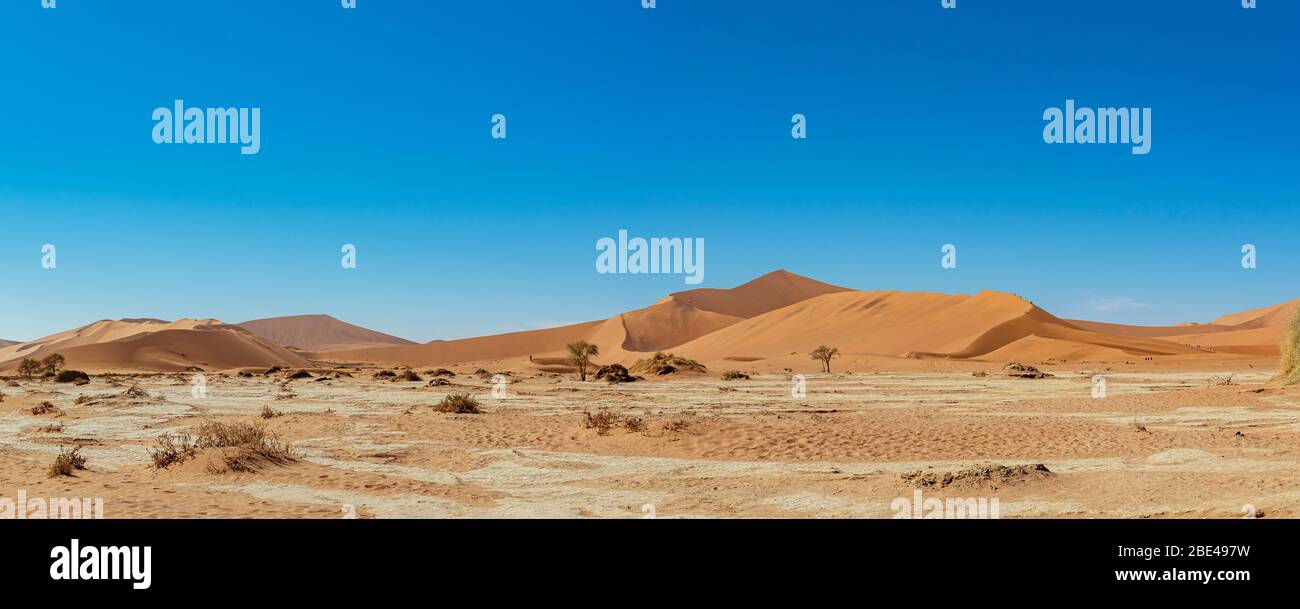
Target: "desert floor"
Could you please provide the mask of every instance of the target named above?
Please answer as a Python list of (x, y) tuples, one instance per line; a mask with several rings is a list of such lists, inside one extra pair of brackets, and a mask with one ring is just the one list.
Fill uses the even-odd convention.
[[(1095, 399), (1088, 372), (1059, 372), (1051, 379), (1017, 379), (964, 372), (809, 374), (804, 399), (791, 397), (791, 380), (781, 373), (728, 382), (711, 375), (613, 385), (545, 374), (516, 374), (504, 398), (491, 397), (491, 381), (462, 371), (443, 387), (425, 383), (374, 381), (371, 370), (350, 370), (351, 378), (321, 370), (314, 377), (287, 381), (280, 375), (209, 374), (205, 398), (193, 397), (189, 375), (96, 376), (88, 386), (19, 380), (0, 387), (0, 497), (102, 497), (107, 518), (340, 518), (353, 513), (362, 518), (518, 517), (683, 518), (706, 517), (891, 518), (896, 497), (997, 498), (1002, 518), (1147, 517), (1240, 518), (1252, 510), (1261, 517), (1296, 517), (1300, 509), (1300, 390), (1270, 388), (1266, 372), (1240, 372), (1225, 386), (1207, 372), (1111, 372), (1105, 398)], [(252, 471), (221, 471), (222, 454), (203, 454), (165, 469), (154, 469), (149, 452), (157, 437), (213, 420), (258, 423), (299, 449), (302, 460), (284, 465), (252, 461)], [(61, 449), (80, 444), (88, 468), (69, 476), (47, 477), (47, 468)], [(442, 414), (430, 407), (450, 392), (471, 392), (483, 403), (481, 414)], [(621, 423), (603, 434), (584, 425), (583, 411), (641, 418), (645, 429), (630, 431)], [(35, 416), (30, 410), (46, 400), (59, 410)], [(943, 473), (982, 472), (943, 484)], [(938, 474), (937, 481), (905, 476), (915, 471)], [(148, 397), (123, 395), (136, 382)], [(280, 416), (258, 416), (267, 404)], [(1019, 468), (1041, 464), (1051, 473)]]

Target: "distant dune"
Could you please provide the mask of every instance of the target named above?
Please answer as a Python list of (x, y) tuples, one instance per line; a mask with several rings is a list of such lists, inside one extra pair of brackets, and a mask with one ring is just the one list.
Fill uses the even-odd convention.
[(411, 341), (344, 322), (328, 315), (319, 314), (266, 318), (242, 322), (238, 325), (273, 343), (306, 351), (328, 351), (417, 344)]
[(106, 320), (26, 343), (0, 347), (0, 370), (13, 370), (22, 358), (62, 353), (71, 367), (92, 370), (140, 369), (169, 371), (195, 366), (207, 369), (272, 366), (309, 367), (316, 361), (422, 366), (477, 362), (492, 366), (564, 371), (566, 344), (582, 339), (599, 346), (598, 362), (630, 363), (653, 352), (670, 350), (711, 366), (806, 369), (811, 366), (807, 353), (822, 343), (840, 349), (842, 365), (870, 369), (932, 369), (936, 360), (984, 363), (1027, 362), (1212, 362), (1276, 357), (1289, 318), (1300, 300), (1220, 317), (1212, 323), (1149, 327), (1061, 319), (1017, 296), (993, 291), (970, 294), (851, 290), (778, 270), (731, 289), (706, 288), (673, 293), (652, 305), (605, 319), (547, 329), (419, 344), (320, 315), (268, 318), (231, 325), (212, 319), (169, 322), (155, 319)]
[(824, 295), (753, 318), (679, 346), (674, 350), (693, 358), (708, 361), (782, 357), (791, 355), (804, 358), (808, 352), (822, 344), (838, 347), (844, 355), (874, 355), (920, 359), (933, 358), (1040, 361), (1050, 358), (1076, 360), (1087, 357), (1191, 354), (1197, 351), (1183, 345), (1140, 337), (1106, 334), (1085, 329), (1060, 319), (1018, 297), (990, 290), (973, 295), (886, 291), (855, 291)]
[(673, 293), (653, 305), (605, 319), (555, 328), (392, 348), (336, 351), (312, 355), (332, 360), (366, 361), (412, 365), (431, 365), (443, 363), (536, 357), (548, 359), (563, 355), (566, 344), (579, 340), (591, 342), (601, 349), (600, 361), (626, 361), (657, 350), (667, 349), (727, 327), (748, 317), (772, 311), (809, 298), (847, 290), (778, 269), (735, 288), (725, 289), (706, 288)]
[(0, 348), (6, 347), (14, 345), (21, 344), (22, 341), (15, 341), (0, 339)]
[(147, 370), (170, 371), (196, 366), (206, 369), (224, 369), (259, 366), (309, 367), (311, 363), (294, 352), (265, 340), (242, 328), (211, 319), (201, 320), (186, 319), (170, 322), (153, 319), (126, 319), (117, 321), (101, 320), (85, 326), (32, 341), (0, 349), (0, 370), (13, 370), (24, 357), (40, 359), (54, 353), (63, 354), (67, 367), (89, 371), (108, 370)]
[(1175, 326), (1145, 327), (1082, 321), (1071, 322), (1081, 327), (1117, 335), (1150, 337), (1225, 353), (1270, 357), (1274, 357), (1280, 354), (1279, 346), (1286, 336), (1288, 321), (1300, 304), (1300, 298), (1277, 305), (1225, 315), (1207, 324), (1182, 324)]

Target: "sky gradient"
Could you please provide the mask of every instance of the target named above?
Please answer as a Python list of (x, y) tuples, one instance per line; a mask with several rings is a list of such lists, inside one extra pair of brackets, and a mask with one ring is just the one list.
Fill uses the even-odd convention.
[[(28, 340), (108, 317), (211, 317), (230, 321), (318, 312), (414, 340), (464, 337), (608, 317), (691, 287), (730, 287), (779, 268), (848, 287), (968, 293), (989, 289), (1017, 293), (1060, 317), (1151, 324), (1198, 321), (1300, 297), (1298, 98), (1300, 3), (1260, 0), (1260, 9), (1243, 10), (1237, 0), (1060, 1), (964, 0), (948, 11), (936, 0), (765, 2), (664, 1), (645, 11), (638, 0), (429, 2), (420, 0), (361, 0), (353, 11), (332, 0), (62, 0), (50, 11), (35, 0), (0, 3), (0, 57), (4, 57), (0, 160), (0, 338)], [(261, 107), (261, 153), (241, 156), (236, 145), (154, 145), (151, 112), (178, 99), (192, 106)], [(1137, 157), (1125, 145), (1046, 145), (1041, 113), (1068, 100), (1087, 106), (1152, 107), (1152, 150)], [(623, 228), (633, 235), (705, 239), (705, 282), (689, 287), (680, 275), (598, 275), (595, 242)], [(940, 246), (958, 245), (958, 268), (940, 268)], [(790, 138), (790, 116), (807, 115), (808, 139)], [(357, 244), (357, 269), (340, 268), (342, 244)], [(40, 268), (42, 244), (58, 246), (58, 268)], [(1258, 246), (1258, 269), (1240, 267), (1243, 243)], [(489, 137), (496, 112), (508, 117), (508, 139)]]

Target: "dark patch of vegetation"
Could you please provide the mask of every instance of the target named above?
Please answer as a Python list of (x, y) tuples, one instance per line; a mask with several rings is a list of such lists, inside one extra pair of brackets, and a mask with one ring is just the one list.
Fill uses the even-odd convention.
[(421, 382), (423, 379), (412, 370), (406, 369), (400, 373), (396, 374), (392, 380), (395, 382)]
[(604, 380), (611, 384), (633, 382), (640, 380), (629, 373), (628, 369), (620, 364), (607, 364), (599, 368), (595, 373), (593, 378), (596, 380)]
[(76, 383), (83, 382), (88, 383), (90, 379), (89, 375), (82, 371), (65, 369), (59, 372), (55, 375), (55, 381), (59, 383)]
[(56, 413), (61, 416), (64, 412), (51, 402), (47, 401), (43, 401), (39, 403), (39, 405), (35, 406), (30, 409), (31, 414), (37, 416), (53, 413)]
[(472, 395), (465, 393), (452, 393), (447, 396), (432, 408), (437, 412), (459, 414), (477, 414), (482, 412), (478, 401)]
[(737, 371), (729, 370), (724, 372), (720, 375), (722, 380), (750, 380), (750, 375)]

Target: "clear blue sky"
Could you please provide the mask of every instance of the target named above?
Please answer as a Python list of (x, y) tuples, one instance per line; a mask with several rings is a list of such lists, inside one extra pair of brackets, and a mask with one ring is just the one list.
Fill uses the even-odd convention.
[[(362, 0), (349, 12), (335, 0), (59, 0), (57, 10), (41, 10), (39, 0), (0, 2), (0, 287), (0, 337), (26, 340), (107, 317), (246, 319), (318, 312), (416, 340), (460, 337), (607, 317), (687, 288), (679, 275), (597, 275), (594, 243), (626, 227), (633, 235), (705, 238), (707, 287), (730, 287), (778, 267), (853, 288), (971, 292), (992, 289), (1018, 293), (1060, 316), (1137, 323), (1196, 321), (1300, 297), (1300, 156), (1299, 152), (1300, 2), (1266, 0), (1251, 12), (1234, 0), (964, 0), (947, 12), (934, 0), (760, 2), (661, 0), (649, 11), (636, 0), (493, 1)], [(179, 98), (191, 105), (262, 107), (261, 154), (241, 157), (236, 146), (156, 146), (150, 112)], [(1126, 146), (1044, 145), (1042, 111), (1071, 97), (1081, 105), (1153, 108), (1151, 154), (1134, 157)], [(1242, 270), (1239, 249), (1247, 241), (1259, 247), (1259, 269)], [(350, 242), (359, 248), (358, 269), (341, 269), (339, 247)], [(790, 138), (790, 115), (808, 116), (808, 140)], [(939, 268), (943, 243), (958, 245), (958, 269)], [(508, 140), (489, 138), (494, 113), (507, 115)], [(39, 266), (44, 242), (58, 246), (58, 269)]]

